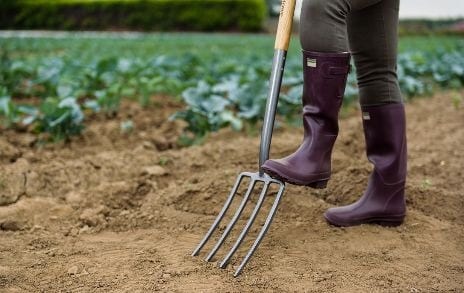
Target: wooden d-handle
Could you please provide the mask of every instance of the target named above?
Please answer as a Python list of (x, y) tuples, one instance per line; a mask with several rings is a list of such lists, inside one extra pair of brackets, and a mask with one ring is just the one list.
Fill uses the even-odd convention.
[(278, 25), (275, 45), (275, 49), (278, 49), (287, 51), (289, 46), (291, 36), (293, 20), (296, 2), (296, 0), (282, 0), (281, 9)]

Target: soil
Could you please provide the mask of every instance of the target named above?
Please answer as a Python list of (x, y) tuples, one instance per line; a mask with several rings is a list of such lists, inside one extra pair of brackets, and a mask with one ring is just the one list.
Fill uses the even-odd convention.
[[(189, 256), (220, 209), (239, 172), (256, 170), (259, 137), (226, 129), (211, 135), (203, 145), (180, 149), (175, 142), (183, 124), (166, 119), (181, 106), (168, 98), (158, 97), (148, 110), (127, 102), (118, 118), (92, 117), (83, 135), (63, 144), (39, 144), (35, 136), (20, 132), (3, 131), (0, 140), (0, 286), (2, 292), (137, 292), (152, 291), (177, 292), (259, 292), (263, 291), (294, 292), (464, 292), (464, 106), (453, 107), (452, 94), (445, 92), (429, 98), (415, 100), (407, 105), (409, 156), (407, 191), (408, 214), (404, 224), (394, 228), (366, 225), (349, 228), (330, 227), (321, 216), (328, 207), (351, 203), (361, 195), (372, 167), (365, 157), (363, 136), (359, 110), (354, 110), (341, 120), (341, 130), (333, 156), (333, 176), (326, 190), (317, 190), (288, 186), (271, 229), (240, 278), (233, 278), (232, 273), (248, 248), (276, 194), (272, 192), (249, 236), (226, 269), (218, 269), (217, 262), (228, 251), (222, 248), (212, 263), (202, 261), (215, 242), (211, 241), (198, 257)], [(272, 157), (279, 157), (294, 150), (301, 139), (301, 129), (281, 127), (274, 135)], [(134, 130), (123, 132), (120, 124), (130, 118), (134, 123)], [(253, 205), (249, 205), (244, 212), (249, 213)], [(245, 216), (237, 226), (245, 224)], [(229, 239), (238, 236), (235, 230)]]

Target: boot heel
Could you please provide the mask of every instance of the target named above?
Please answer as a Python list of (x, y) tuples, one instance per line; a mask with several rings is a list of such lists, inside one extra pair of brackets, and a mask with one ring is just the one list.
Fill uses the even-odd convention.
[(319, 181), (308, 184), (307, 186), (315, 189), (323, 189), (327, 187), (328, 180), (322, 180), (324, 181)]

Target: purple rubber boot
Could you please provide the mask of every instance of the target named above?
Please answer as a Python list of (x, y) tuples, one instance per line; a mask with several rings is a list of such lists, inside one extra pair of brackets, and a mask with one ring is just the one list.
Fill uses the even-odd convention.
[(324, 216), (329, 223), (336, 226), (350, 226), (368, 223), (379, 224), (385, 226), (397, 226), (402, 223), (406, 212), (405, 198), (404, 194), (407, 168), (406, 121), (403, 104), (388, 104), (379, 106), (362, 107), (363, 122), (366, 144), (366, 151), (368, 159), (374, 166), (374, 170), (370, 176), (367, 188), (361, 198), (351, 205), (327, 209)]
[(295, 185), (303, 185), (315, 188), (325, 188), (331, 174), (331, 157), (332, 149), (338, 134), (338, 115), (342, 102), (347, 78), (350, 68), (350, 53), (324, 53), (303, 51), (304, 84), (302, 100), (303, 110), (304, 139), (299, 148), (292, 154), (284, 158), (275, 160), (267, 160), (261, 168), (270, 176)]

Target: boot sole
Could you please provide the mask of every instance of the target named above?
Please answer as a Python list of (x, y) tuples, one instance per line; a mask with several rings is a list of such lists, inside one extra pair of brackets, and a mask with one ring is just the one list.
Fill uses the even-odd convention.
[(304, 186), (316, 189), (324, 189), (328, 186), (327, 185), (329, 179), (325, 179), (308, 183), (299, 182), (276, 173), (271, 170), (265, 169), (265, 172), (270, 176), (275, 179), (277, 179), (281, 181), (286, 182), (290, 184), (300, 186)]
[(355, 226), (363, 224), (370, 224), (379, 225), (385, 227), (396, 227), (401, 225), (404, 221), (405, 216), (403, 215), (399, 216), (383, 217), (374, 217), (350, 222), (346, 222), (338, 221), (331, 219), (325, 214), (324, 213), (324, 217), (328, 223), (334, 226), (341, 227), (346, 227)]

